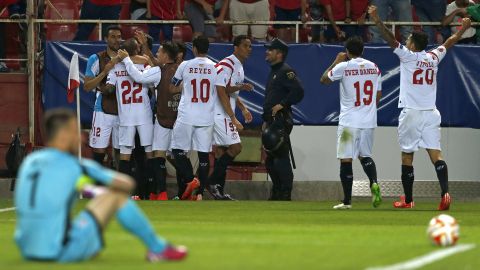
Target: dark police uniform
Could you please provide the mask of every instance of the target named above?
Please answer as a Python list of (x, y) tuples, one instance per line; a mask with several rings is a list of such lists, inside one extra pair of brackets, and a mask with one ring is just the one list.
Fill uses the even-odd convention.
[[(304, 95), (303, 87), (295, 72), (288, 64), (281, 62), (271, 66), (271, 70), (266, 87), (266, 94), (263, 109), (263, 119), (267, 127), (278, 121), (283, 124), (285, 132), (286, 142), (278, 149), (272, 152), (267, 151), (266, 168), (272, 180), (273, 184), (270, 200), (290, 200), (293, 181), (293, 173), (289, 153), (290, 149), (288, 136), (291, 132), (293, 125), (291, 106), (301, 101)], [(276, 49), (285, 52), (285, 57), (288, 52), (288, 46), (282, 41), (278, 39), (274, 39), (271, 43), (264, 46), (268, 49)], [(281, 104), (284, 108), (277, 112), (274, 118), (272, 115), (272, 109), (276, 104)]]

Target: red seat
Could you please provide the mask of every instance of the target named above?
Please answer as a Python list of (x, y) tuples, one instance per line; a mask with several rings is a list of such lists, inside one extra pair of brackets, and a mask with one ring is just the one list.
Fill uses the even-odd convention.
[[(55, 10), (48, 5), (46, 5), (45, 18), (48, 19), (79, 19), (80, 12), (79, 11), (80, 7), (79, 5), (80, 1), (55, 0), (51, 1), (53, 5), (58, 11), (58, 14)], [(75, 35), (77, 28), (77, 24), (45, 24), (46, 34), (47, 40), (58, 40), (66, 41), (72, 40)]]
[(60, 41), (68, 41), (72, 40), (75, 35), (77, 29), (77, 25), (73, 24), (64, 25), (62, 24), (48, 24), (50, 25), (46, 25), (46, 36), (47, 40)]
[(119, 19), (122, 20), (126, 20), (130, 19), (130, 1), (128, 0), (123, 0), (121, 6), (122, 4), (122, 7), (120, 13)]

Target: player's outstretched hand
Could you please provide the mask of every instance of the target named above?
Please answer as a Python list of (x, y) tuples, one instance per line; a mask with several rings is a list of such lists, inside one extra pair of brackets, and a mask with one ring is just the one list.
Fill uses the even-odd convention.
[(124, 58), (129, 57), (129, 55), (127, 51), (122, 49), (119, 49), (117, 53), (117, 55), (120, 59), (121, 60), (126, 59)]
[(469, 29), (467, 28), (471, 27), (471, 22), (470, 18), (463, 18), (462, 21), (462, 28), (465, 29)]
[(370, 5), (368, 8), (368, 13), (371, 19), (374, 19), (372, 20), (377, 21), (379, 19), (377, 11), (377, 7), (374, 5)]
[(252, 122), (253, 118), (253, 117), (249, 110), (247, 109), (243, 111), (242, 112), (243, 116), (245, 120), (245, 123), (249, 123)]
[(243, 125), (235, 118), (237, 117), (233, 117), (232, 122), (232, 123), (235, 127), (237, 130), (238, 131), (244, 130), (243, 129)]
[(241, 86), (240, 90), (248, 91), (252, 91), (254, 88), (252, 84), (248, 83), (243, 83)]
[(147, 39), (146, 34), (142, 31), (137, 30), (134, 35), (136, 40), (141, 44), (139, 45), (143, 45), (147, 43)]

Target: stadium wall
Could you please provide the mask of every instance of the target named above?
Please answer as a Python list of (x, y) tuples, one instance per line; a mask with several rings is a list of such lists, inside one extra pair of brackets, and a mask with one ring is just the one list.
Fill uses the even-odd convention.
[[(291, 135), (297, 168), (294, 172), (296, 181), (330, 181), (339, 179), (339, 163), (336, 157), (336, 127), (330, 126), (296, 126)], [(479, 164), (480, 156), (480, 130), (467, 128), (442, 128), (442, 150), (444, 158), (448, 162), (449, 180), (467, 180), (480, 181), (480, 168)], [(373, 151), (373, 158), (376, 163), (379, 180), (400, 180), (400, 151), (397, 140), (397, 131), (395, 127), (378, 127), (375, 132), (375, 137)], [(437, 180), (434, 169), (425, 150), (421, 149), (415, 155), (414, 160), (415, 180)], [(359, 162), (355, 161), (353, 167), (355, 180), (367, 179)]]

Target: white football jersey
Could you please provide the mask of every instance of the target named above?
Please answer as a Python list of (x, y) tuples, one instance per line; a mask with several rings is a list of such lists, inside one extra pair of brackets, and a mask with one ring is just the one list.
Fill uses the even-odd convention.
[[(244, 79), (244, 72), (242, 63), (238, 60), (236, 56), (232, 54), (222, 60), (216, 65), (217, 71), (217, 76), (218, 76), (216, 85), (225, 87), (229, 86), (234, 86), (243, 83)], [(223, 107), (219, 98), (218, 97), (215, 106), (215, 113), (216, 117), (229, 118)], [(239, 91), (229, 94), (229, 98), (231, 107), (234, 113), (236, 106), (236, 101), (239, 95)]]
[(354, 128), (373, 128), (377, 126), (377, 109), (376, 102), (377, 92), (381, 90), (381, 73), (377, 66), (372, 62), (359, 57), (337, 64), (328, 74), (329, 79), (333, 81), (340, 80), (340, 107), (339, 125)]
[[(150, 105), (150, 100), (148, 94), (148, 88), (156, 84), (152, 82), (148, 83), (140, 83), (135, 81), (129, 74), (124, 63), (117, 63), (109, 73), (107, 79), (107, 84), (115, 85), (120, 125), (121, 126), (137, 126), (145, 124), (152, 121), (152, 111)], [(146, 69), (151, 68), (147, 65), (139, 64), (134, 64), (134, 66), (139, 72), (143, 72)]]
[(401, 108), (405, 107), (420, 110), (436, 109), (436, 98), (437, 82), (436, 78), (439, 64), (446, 54), (446, 47), (440, 46), (433, 50), (428, 52), (423, 51), (419, 52), (412, 52), (404, 46), (400, 44), (393, 52), (400, 58), (400, 90), (398, 107)]
[(194, 126), (209, 126), (214, 124), (214, 108), (217, 97), (216, 86), (217, 74), (214, 62), (205, 57), (196, 57), (194, 59), (182, 62), (179, 66), (172, 80), (172, 84), (178, 86), (183, 82), (183, 86), (182, 95), (179, 103), (177, 119), (176, 121)]

